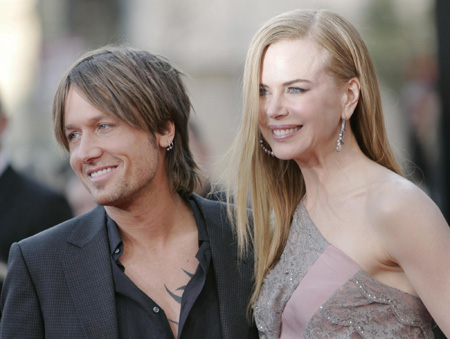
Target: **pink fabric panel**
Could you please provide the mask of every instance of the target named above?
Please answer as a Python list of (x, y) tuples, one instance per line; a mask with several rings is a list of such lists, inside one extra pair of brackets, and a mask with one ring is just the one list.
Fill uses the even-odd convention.
[(324, 252), (309, 269), (307, 273), (298, 286), (287, 303), (282, 316), (282, 320), (281, 339), (293, 339), (302, 338), (305, 329), (310, 319), (319, 308), (323, 304), (344, 284), (358, 271), (362, 268), (345, 254), (331, 245), (326, 248)]

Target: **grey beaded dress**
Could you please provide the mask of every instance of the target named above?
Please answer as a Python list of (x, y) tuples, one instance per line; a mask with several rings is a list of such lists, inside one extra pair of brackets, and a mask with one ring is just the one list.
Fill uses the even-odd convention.
[(345, 254), (327, 242), (312, 222), (303, 204), (301, 202), (294, 214), (289, 236), (285, 249), (279, 261), (265, 278), (258, 299), (253, 307), (260, 338), (274, 339), (315, 338), (433, 338), (432, 326), (433, 320), (420, 299), (414, 296), (383, 284), (374, 279), (355, 262)]

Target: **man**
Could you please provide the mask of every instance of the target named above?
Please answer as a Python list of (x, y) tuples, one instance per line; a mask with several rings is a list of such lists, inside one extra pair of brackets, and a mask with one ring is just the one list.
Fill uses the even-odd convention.
[(107, 47), (87, 54), (72, 66), (60, 84), (54, 100), (53, 117), (56, 139), (69, 151), (71, 167), (99, 206), (90, 212), (12, 246), (8, 271), (1, 300), (2, 316), (0, 327), (0, 337), (41, 338), (226, 338), (234, 339), (257, 337), (255, 329), (247, 320), (246, 309), (252, 285), (252, 260), (237, 260), (236, 246), (226, 216), (226, 209), (221, 203), (209, 201), (192, 194), (197, 177), (195, 164), (188, 146), (188, 121), (191, 105), (178, 71), (162, 58), (130, 48), (111, 48)]
[[(63, 195), (56, 192), (28, 177), (16, 171), (10, 164), (6, 153), (2, 146), (2, 140), (5, 135), (8, 122), (6, 114), (0, 100), (0, 268), (5, 266), (1, 264), (7, 263), (10, 246), (15, 242), (35, 234), (56, 224), (71, 218), (73, 216), (69, 204)], [(0, 273), (0, 288), (1, 286), (2, 276)]]

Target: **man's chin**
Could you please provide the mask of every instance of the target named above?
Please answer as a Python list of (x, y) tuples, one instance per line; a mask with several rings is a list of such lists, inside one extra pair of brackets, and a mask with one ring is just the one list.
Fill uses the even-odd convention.
[(130, 204), (129, 200), (125, 199), (106, 197), (102, 197), (104, 198), (99, 198), (95, 199), (96, 204), (106, 207), (111, 207), (126, 210)]
[(104, 206), (114, 206), (118, 204), (117, 199), (110, 196), (106, 196), (102, 195), (103, 196), (97, 195), (93, 195), (93, 198), (96, 204)]

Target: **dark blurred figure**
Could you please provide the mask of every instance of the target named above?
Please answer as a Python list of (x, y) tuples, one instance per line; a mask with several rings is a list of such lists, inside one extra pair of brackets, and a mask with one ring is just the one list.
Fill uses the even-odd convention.
[[(405, 74), (405, 85), (402, 92), (403, 100), (408, 119), (410, 135), (409, 138), (411, 157), (415, 167), (417, 167), (411, 175), (411, 179), (421, 186), (432, 198), (438, 205), (441, 201), (441, 197), (440, 190), (442, 186), (442, 175), (440, 163), (441, 146), (438, 139), (438, 126), (441, 116), (437, 86), (438, 78), (438, 72), (436, 60), (432, 55), (426, 53), (422, 53), (414, 56), (406, 65)], [(434, 330), (435, 339), (443, 339), (447, 338), (437, 326)]]
[(402, 91), (403, 102), (408, 121), (410, 134), (409, 138), (411, 157), (414, 164), (418, 169), (412, 173), (411, 179), (420, 185), (427, 191), (434, 201), (439, 204), (441, 200), (439, 193), (442, 182), (442, 175), (439, 164), (441, 151), (440, 147), (438, 129), (440, 118), (440, 108), (437, 88), (438, 72), (435, 57), (426, 53), (416, 54), (406, 65), (405, 72), (405, 84)]
[[(412, 174), (410, 178), (427, 191), (434, 201), (439, 204), (442, 198), (440, 192), (443, 180), (440, 161), (442, 152), (441, 145), (439, 142), (439, 123), (441, 120), (441, 108), (439, 102), (437, 85), (438, 81), (438, 68), (435, 57), (427, 53), (421, 53), (416, 55), (406, 64), (405, 73), (405, 85), (402, 92), (404, 106), (407, 114), (410, 134), (409, 139), (411, 155), (412, 161), (417, 168)], [(435, 339), (443, 339), (447, 338), (437, 326), (434, 330)]]
[(51, 226), (66, 220), (72, 217), (72, 211), (67, 201), (63, 195), (57, 193), (16, 171), (9, 162), (1, 143), (7, 126), (8, 120), (0, 100), (0, 287), (3, 280), (1, 272), (5, 270), (5, 263), (7, 262), (9, 250), (12, 243), (37, 233)]

